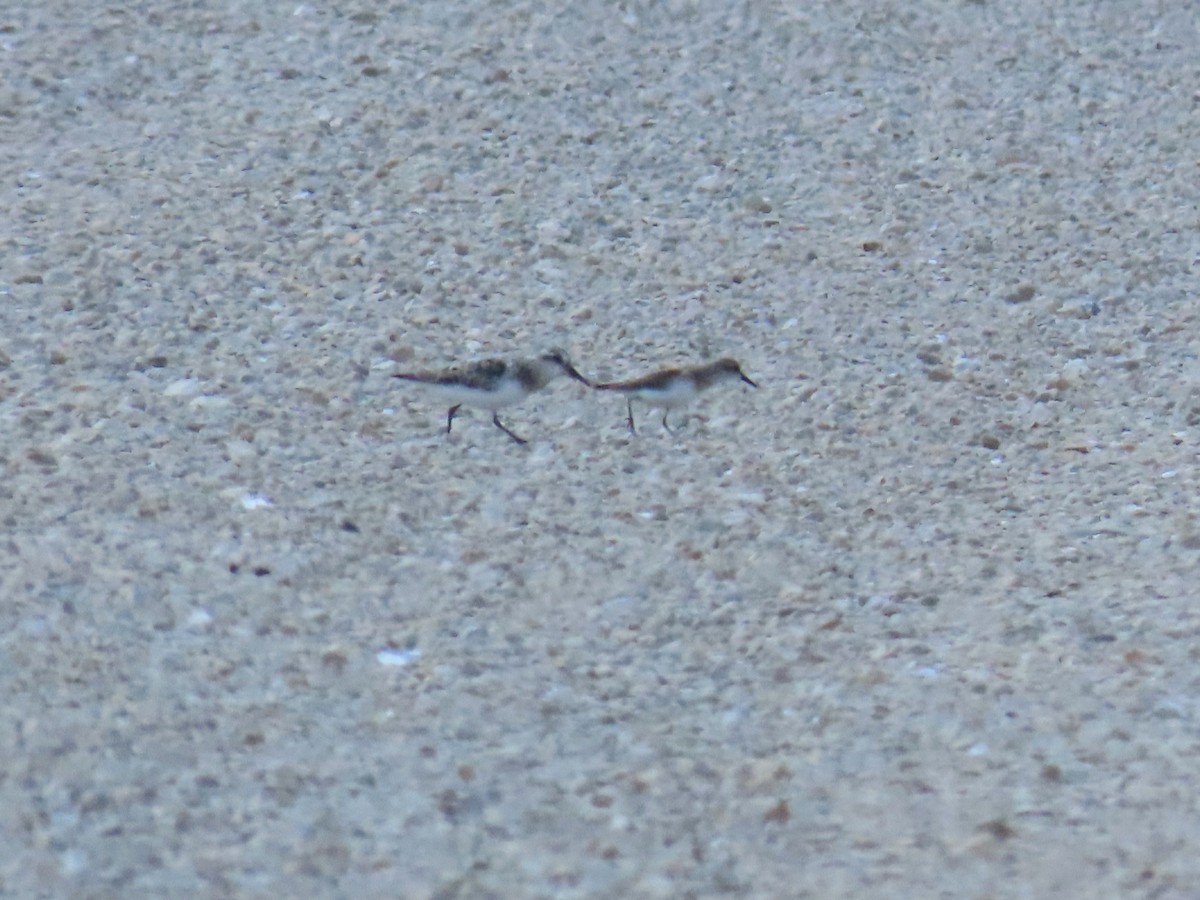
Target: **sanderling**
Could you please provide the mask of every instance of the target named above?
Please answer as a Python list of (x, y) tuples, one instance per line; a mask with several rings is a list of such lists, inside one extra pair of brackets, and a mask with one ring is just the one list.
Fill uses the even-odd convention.
[(436, 372), (396, 373), (393, 377), (425, 385), (451, 404), (447, 418), (447, 434), (451, 429), (453, 419), (462, 405), (493, 411), (493, 423), (519, 444), (527, 443), (498, 420), (498, 409), (521, 401), (559, 375), (566, 375), (590, 387), (591, 383), (574, 368), (562, 351), (552, 350), (535, 359), (511, 361), (500, 359), (487, 359)]
[(693, 367), (664, 369), (630, 381), (596, 384), (595, 389), (623, 392), (627, 397), (628, 425), (631, 432), (636, 433), (632, 411), (632, 399), (636, 397), (652, 406), (662, 407), (664, 411), (662, 422), (667, 431), (671, 432), (666, 416), (670, 410), (686, 406), (702, 391), (722, 381), (738, 379), (753, 387), (758, 387), (742, 370), (738, 362), (731, 358), (724, 358), (713, 362)]

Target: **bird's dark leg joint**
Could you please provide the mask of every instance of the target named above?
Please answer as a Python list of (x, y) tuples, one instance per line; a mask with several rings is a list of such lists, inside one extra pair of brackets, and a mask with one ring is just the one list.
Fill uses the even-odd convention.
[(513, 440), (517, 443), (523, 445), (527, 443), (527, 440), (520, 437), (502, 424), (498, 418), (498, 413), (494, 413), (493, 418), (493, 424), (509, 436)]

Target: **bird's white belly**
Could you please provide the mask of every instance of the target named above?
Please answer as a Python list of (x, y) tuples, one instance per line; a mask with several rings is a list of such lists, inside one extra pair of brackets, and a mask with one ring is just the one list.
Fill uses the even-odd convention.
[(664, 389), (640, 389), (635, 392), (635, 396), (649, 405), (667, 409), (683, 407), (691, 402), (696, 396), (697, 392), (694, 386), (688, 382), (680, 384), (674, 384)]
[(520, 401), (527, 396), (527, 391), (515, 380), (501, 382), (494, 390), (485, 390), (458, 385), (434, 384), (427, 385), (430, 394), (452, 406), (461, 405), (494, 411)]

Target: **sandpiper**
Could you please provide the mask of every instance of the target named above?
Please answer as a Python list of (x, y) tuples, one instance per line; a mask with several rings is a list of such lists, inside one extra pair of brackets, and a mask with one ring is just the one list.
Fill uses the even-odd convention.
[(393, 377), (425, 385), (451, 404), (447, 418), (447, 434), (451, 429), (453, 420), (460, 407), (465, 405), (493, 411), (493, 424), (519, 444), (527, 443), (498, 420), (498, 409), (521, 401), (560, 375), (566, 375), (590, 387), (591, 383), (574, 368), (561, 350), (552, 350), (532, 360), (487, 359), (436, 372), (396, 373)]
[(628, 381), (597, 384), (596, 389), (623, 392), (627, 397), (628, 425), (631, 433), (636, 433), (632, 411), (632, 399), (636, 397), (652, 406), (662, 407), (664, 411), (662, 423), (668, 432), (673, 432), (667, 421), (667, 415), (670, 410), (685, 407), (701, 392), (719, 382), (738, 379), (753, 387), (758, 387), (742, 370), (738, 362), (731, 358), (723, 358), (706, 364), (684, 368), (668, 368)]

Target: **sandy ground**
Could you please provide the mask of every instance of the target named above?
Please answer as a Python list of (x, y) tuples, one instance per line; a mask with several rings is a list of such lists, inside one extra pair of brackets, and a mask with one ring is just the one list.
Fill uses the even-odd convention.
[[(0, 848), (0, 895), (15, 897), (1184, 897), (1198, 884), (1200, 698), (1198, 261), (1200, 257), (1200, 41), (1194, 9), (1132, 2), (502, 3), (65, 4), (0, 7)], [(761, 386), (715, 389), (673, 436), (643, 409), (639, 436), (626, 432), (624, 402), (563, 379), (504, 416), (531, 444), (519, 448), (474, 411), (443, 433), (445, 410), (389, 373), (563, 345), (586, 376), (606, 379), (731, 354)]]

